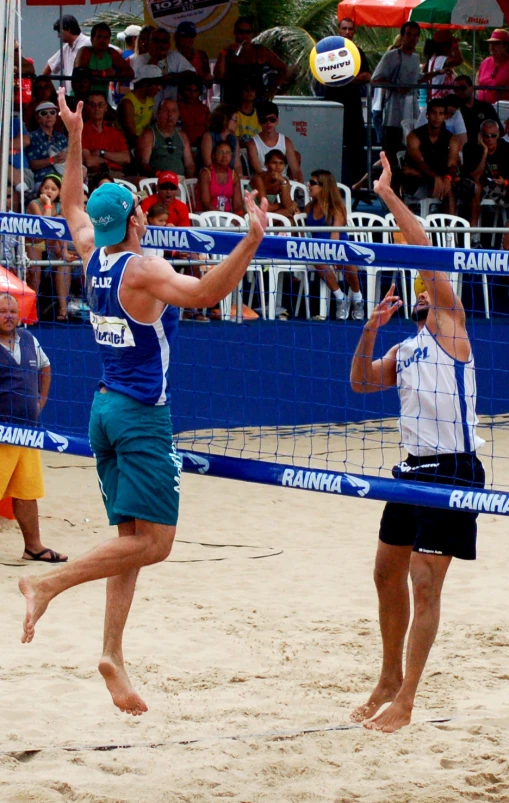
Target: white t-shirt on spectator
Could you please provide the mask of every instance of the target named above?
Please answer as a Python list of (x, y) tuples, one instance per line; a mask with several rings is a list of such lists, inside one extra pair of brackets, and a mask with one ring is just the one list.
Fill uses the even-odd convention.
[[(445, 120), (446, 128), (454, 135), (466, 134), (466, 129), (463, 117), (460, 111), (458, 109), (451, 118)], [(415, 128), (422, 126), (427, 124), (426, 108), (422, 109), (416, 124)]]
[[(92, 45), (90, 38), (81, 32), (76, 39), (73, 45), (68, 44), (64, 44), (62, 49), (63, 63), (63, 67), (60, 60), (60, 49), (49, 58), (48, 63), (51, 70), (51, 74), (57, 75), (61, 74), (71, 76), (78, 51), (83, 47)], [(72, 87), (70, 79), (65, 84), (67, 95), (71, 92)]]

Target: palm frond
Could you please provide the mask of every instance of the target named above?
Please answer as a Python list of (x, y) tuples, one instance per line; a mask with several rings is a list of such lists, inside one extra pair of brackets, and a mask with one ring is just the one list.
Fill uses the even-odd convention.
[(108, 24), (114, 33), (122, 31), (129, 25), (134, 24), (144, 26), (144, 16), (143, 3), (139, 1), (139, 6), (137, 12), (124, 12), (120, 9), (116, 10), (107, 9), (99, 11), (90, 18), (86, 20), (81, 24), (85, 27), (91, 27), (95, 24), (101, 22)]

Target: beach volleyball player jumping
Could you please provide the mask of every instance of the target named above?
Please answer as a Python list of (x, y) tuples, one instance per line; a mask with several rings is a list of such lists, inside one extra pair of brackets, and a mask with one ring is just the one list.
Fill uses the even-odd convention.
[(146, 704), (131, 686), (123, 664), (122, 639), (140, 568), (163, 560), (169, 556), (175, 536), (179, 501), (181, 460), (173, 447), (168, 382), (171, 343), (176, 333), (180, 307), (196, 308), (212, 307), (237, 287), (262, 240), (267, 223), (265, 199), (258, 208), (254, 203), (255, 193), (246, 193), (245, 200), (251, 228), (229, 256), (200, 280), (177, 273), (163, 258), (143, 256), (140, 241), (146, 231), (139, 199), (123, 186), (107, 183), (92, 193), (85, 213), (82, 176), (82, 102), (74, 114), (65, 103), (63, 88), (59, 92), (60, 113), (69, 135), (68, 153), (61, 193), (63, 211), (84, 266), (91, 319), (102, 362), (102, 376), (92, 404), (89, 435), (96, 460), (100, 486), (110, 524), (118, 526), (118, 538), (110, 540), (62, 567), (39, 577), (22, 577), (19, 586), (27, 601), (22, 642), (32, 642), (36, 624), (53, 598), (67, 589), (92, 580), (108, 577), (104, 635), (104, 651), (98, 667), (117, 707), (135, 716), (147, 710)]
[[(461, 486), (484, 486), (484, 469), (474, 450), (484, 443), (476, 434), (476, 388), (475, 369), (462, 303), (453, 291), (449, 276), (441, 271), (419, 271), (422, 284), (412, 316), (417, 325), (417, 334), (392, 347), (383, 358), (373, 361), (374, 347), (378, 329), (389, 321), (401, 304), (392, 287), (366, 323), (352, 362), (351, 383), (354, 391), (366, 393), (397, 387), (401, 404), (400, 420), (401, 440), (409, 456), (392, 470), (396, 479)], [(370, 728), (392, 733), (410, 722), (416, 690), (439, 626), (442, 585), (453, 557), (469, 560), (476, 558), (476, 513), (388, 502), (381, 521), (375, 572), (383, 650), (382, 668), (379, 680), (367, 703), (353, 712), (352, 718)], [(407, 242), (412, 245), (426, 246), (430, 244), (421, 224), (391, 189), (391, 173), (388, 161), (382, 152), (383, 173), (374, 188), (392, 213)], [(408, 575), (413, 587), (414, 615), (408, 636), (405, 672), (403, 668), (403, 649), (410, 618)], [(391, 702), (387, 709), (375, 716), (383, 704)]]

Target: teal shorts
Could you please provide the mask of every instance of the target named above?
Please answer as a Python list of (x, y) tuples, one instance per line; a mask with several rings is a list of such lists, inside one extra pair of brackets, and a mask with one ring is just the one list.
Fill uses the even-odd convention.
[(92, 406), (89, 429), (89, 436), (92, 449), (96, 458), (99, 483), (110, 525), (116, 525), (138, 519), (173, 526), (177, 525), (180, 494), (180, 479), (182, 463), (173, 443), (170, 410), (168, 406), (151, 406), (143, 404), (131, 397), (111, 390), (105, 393), (96, 392)]

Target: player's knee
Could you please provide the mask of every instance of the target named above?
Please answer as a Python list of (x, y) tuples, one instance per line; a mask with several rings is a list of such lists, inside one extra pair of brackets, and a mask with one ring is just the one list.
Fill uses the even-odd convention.
[(431, 567), (425, 566), (418, 571), (412, 572), (411, 576), (413, 589), (414, 603), (414, 608), (429, 608), (438, 602), (440, 598), (442, 584), (433, 572)]

